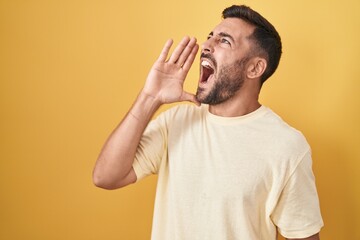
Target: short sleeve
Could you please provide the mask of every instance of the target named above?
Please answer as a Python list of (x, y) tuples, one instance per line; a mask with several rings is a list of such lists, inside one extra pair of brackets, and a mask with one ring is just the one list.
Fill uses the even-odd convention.
[(157, 174), (159, 169), (160, 164), (166, 150), (167, 146), (166, 136), (167, 136), (166, 132), (165, 121), (160, 115), (157, 119), (151, 121), (148, 125), (144, 132), (139, 144), (135, 157), (133, 164), (133, 168), (137, 177), (137, 181), (138, 181), (149, 175), (153, 174)]
[(309, 150), (300, 162), (284, 187), (277, 205), (272, 215), (272, 219), (274, 223), (278, 228), (280, 234), (287, 238), (305, 238), (318, 233), (323, 225), (323, 221), (321, 216), (318, 196), (315, 183), (315, 178), (312, 169), (311, 151)]

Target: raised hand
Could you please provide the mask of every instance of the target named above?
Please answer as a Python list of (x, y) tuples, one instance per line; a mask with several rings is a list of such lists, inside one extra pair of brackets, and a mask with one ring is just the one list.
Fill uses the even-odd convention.
[(167, 59), (169, 51), (173, 43), (172, 39), (167, 41), (159, 57), (149, 72), (145, 85), (142, 91), (147, 95), (154, 97), (160, 104), (177, 102), (182, 101), (190, 101), (199, 104), (194, 95), (183, 90), (183, 84), (192, 64), (193, 64), (195, 57), (199, 48), (195, 38), (184, 37), (182, 40), (172, 53), (168, 60)]
[(189, 93), (183, 92), (183, 83), (193, 62), (199, 47), (196, 43), (196, 38), (185, 37), (175, 49), (168, 60), (166, 60), (172, 44), (172, 40), (167, 41), (159, 57), (151, 69), (142, 92), (138, 96), (128, 113), (106, 141), (97, 161), (93, 174), (94, 183), (100, 187), (108, 189), (113, 189), (125, 186), (136, 181), (137, 177), (132, 166), (138, 146), (144, 131), (150, 120), (161, 104), (182, 101), (190, 101), (197, 103), (195, 96)]

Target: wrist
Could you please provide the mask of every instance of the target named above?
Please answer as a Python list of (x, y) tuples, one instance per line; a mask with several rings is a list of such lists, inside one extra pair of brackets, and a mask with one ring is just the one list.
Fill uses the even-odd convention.
[(139, 94), (138, 99), (142, 102), (148, 106), (151, 106), (151, 108), (158, 108), (163, 104), (160, 99), (156, 95), (149, 93), (147, 93), (143, 88)]
[(137, 98), (130, 111), (131, 115), (138, 120), (147, 120), (151, 119), (151, 118), (159, 108), (161, 106), (161, 102), (151, 95), (142, 90), (139, 94)]

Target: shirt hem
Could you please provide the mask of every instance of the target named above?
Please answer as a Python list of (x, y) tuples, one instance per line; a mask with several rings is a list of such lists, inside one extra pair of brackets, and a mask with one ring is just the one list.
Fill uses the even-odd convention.
[(318, 225), (314, 226), (311, 228), (304, 231), (284, 231), (280, 229), (278, 230), (281, 235), (285, 238), (306, 238), (314, 235), (320, 232), (320, 231), (323, 226), (322, 222), (321, 224), (316, 224)]

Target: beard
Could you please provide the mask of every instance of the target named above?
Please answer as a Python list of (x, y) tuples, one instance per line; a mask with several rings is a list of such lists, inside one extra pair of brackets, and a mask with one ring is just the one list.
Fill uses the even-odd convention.
[(214, 85), (208, 94), (204, 96), (201, 96), (205, 89), (198, 87), (196, 95), (197, 100), (201, 103), (212, 105), (216, 105), (224, 102), (233, 97), (241, 88), (244, 82), (244, 67), (248, 60), (247, 58), (242, 58), (244, 59), (239, 60), (232, 65), (221, 67), (219, 74), (217, 74), (217, 79), (215, 79)]

